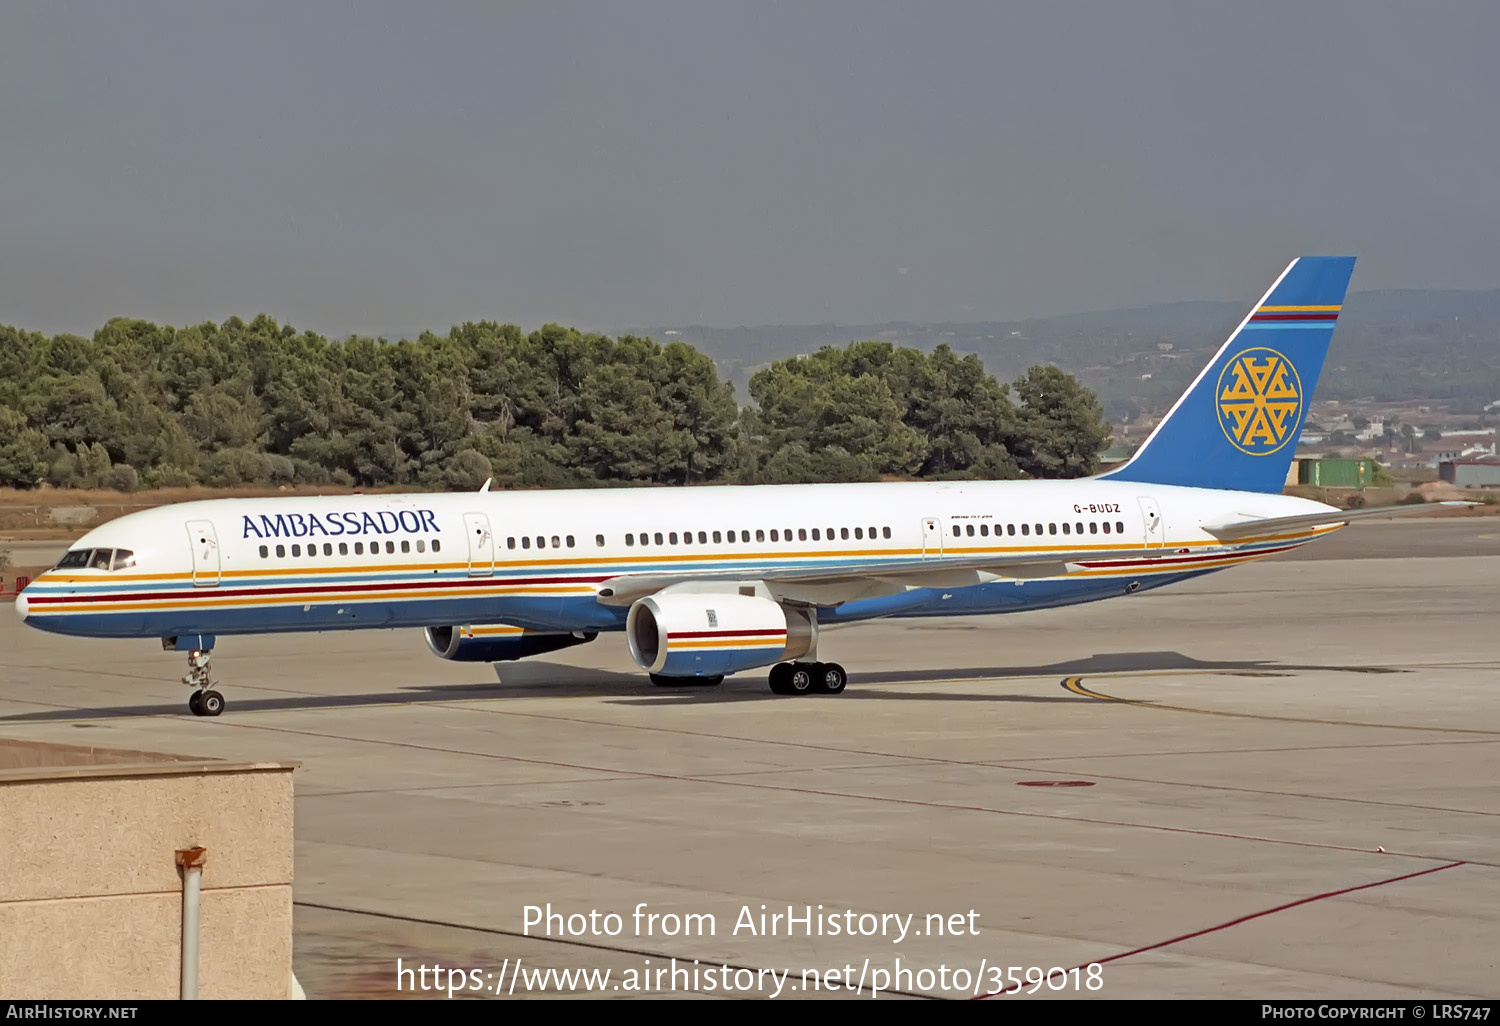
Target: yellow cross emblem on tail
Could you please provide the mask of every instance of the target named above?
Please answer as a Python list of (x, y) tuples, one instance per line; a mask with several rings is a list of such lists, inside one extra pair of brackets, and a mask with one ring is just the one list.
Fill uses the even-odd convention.
[(1241, 352), (1228, 363), (1219, 379), (1217, 407), (1220, 425), (1231, 442), (1242, 451), (1252, 455), (1266, 455), (1276, 452), (1292, 439), (1301, 423), (1302, 393), (1295, 367), (1280, 353), (1267, 348), (1252, 348)]

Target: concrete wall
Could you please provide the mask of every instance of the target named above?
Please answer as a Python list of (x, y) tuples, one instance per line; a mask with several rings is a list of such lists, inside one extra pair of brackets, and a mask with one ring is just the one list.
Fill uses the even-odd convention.
[(25, 999), (176, 999), (181, 989), (182, 880), (174, 852), (199, 845), (207, 850), (202, 879), (199, 998), (287, 998), (292, 980), (293, 764), (239, 764), (174, 756), (0, 740), (0, 996)]

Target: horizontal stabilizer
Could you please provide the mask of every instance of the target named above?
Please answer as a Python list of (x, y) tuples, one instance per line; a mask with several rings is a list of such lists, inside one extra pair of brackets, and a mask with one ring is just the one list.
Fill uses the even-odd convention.
[(1203, 530), (1223, 540), (1233, 540), (1280, 531), (1313, 528), (1320, 526), (1344, 525), (1357, 520), (1385, 518), (1424, 513), (1436, 508), (1473, 506), (1478, 503), (1465, 501), (1446, 501), (1442, 502), (1360, 509), (1273, 518), (1245, 519), (1217, 524), (1204, 525)]

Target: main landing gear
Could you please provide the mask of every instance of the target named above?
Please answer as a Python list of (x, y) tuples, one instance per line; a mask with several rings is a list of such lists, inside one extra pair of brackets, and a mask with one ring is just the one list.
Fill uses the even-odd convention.
[(189, 671), (181, 680), (185, 684), (197, 688), (190, 697), (188, 704), (190, 711), (197, 716), (217, 716), (222, 713), (224, 706), (224, 698), (220, 693), (212, 688), (213, 682), (211, 678), (210, 663), (211, 653), (207, 650), (192, 650), (188, 657)]
[(813, 663), (795, 662), (778, 664), (772, 668), (769, 674), (770, 689), (776, 694), (787, 695), (799, 695), (812, 693), (840, 694), (847, 686), (847, 675), (843, 667), (835, 663)]

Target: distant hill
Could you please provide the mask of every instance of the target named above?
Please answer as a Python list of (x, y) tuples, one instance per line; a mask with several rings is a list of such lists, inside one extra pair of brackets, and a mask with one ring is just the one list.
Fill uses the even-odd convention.
[[(970, 323), (771, 326), (720, 328), (697, 326), (667, 327), (642, 332), (660, 341), (686, 341), (712, 357), (742, 397), (753, 371), (769, 362), (856, 340), (879, 339), (928, 351), (945, 342), (958, 352), (979, 354), (994, 375), (1008, 381), (1035, 363), (1053, 363), (1073, 373), (1099, 393), (1113, 419), (1122, 419), (1136, 409), (1161, 410), (1177, 397), (1248, 310), (1241, 303), (1187, 302), (1019, 321)], [(1324, 399), (1429, 400), (1445, 403), (1457, 412), (1479, 412), (1485, 404), (1500, 398), (1500, 289), (1485, 291), (1427, 290), (1385, 290), (1350, 294), (1316, 396)]]

